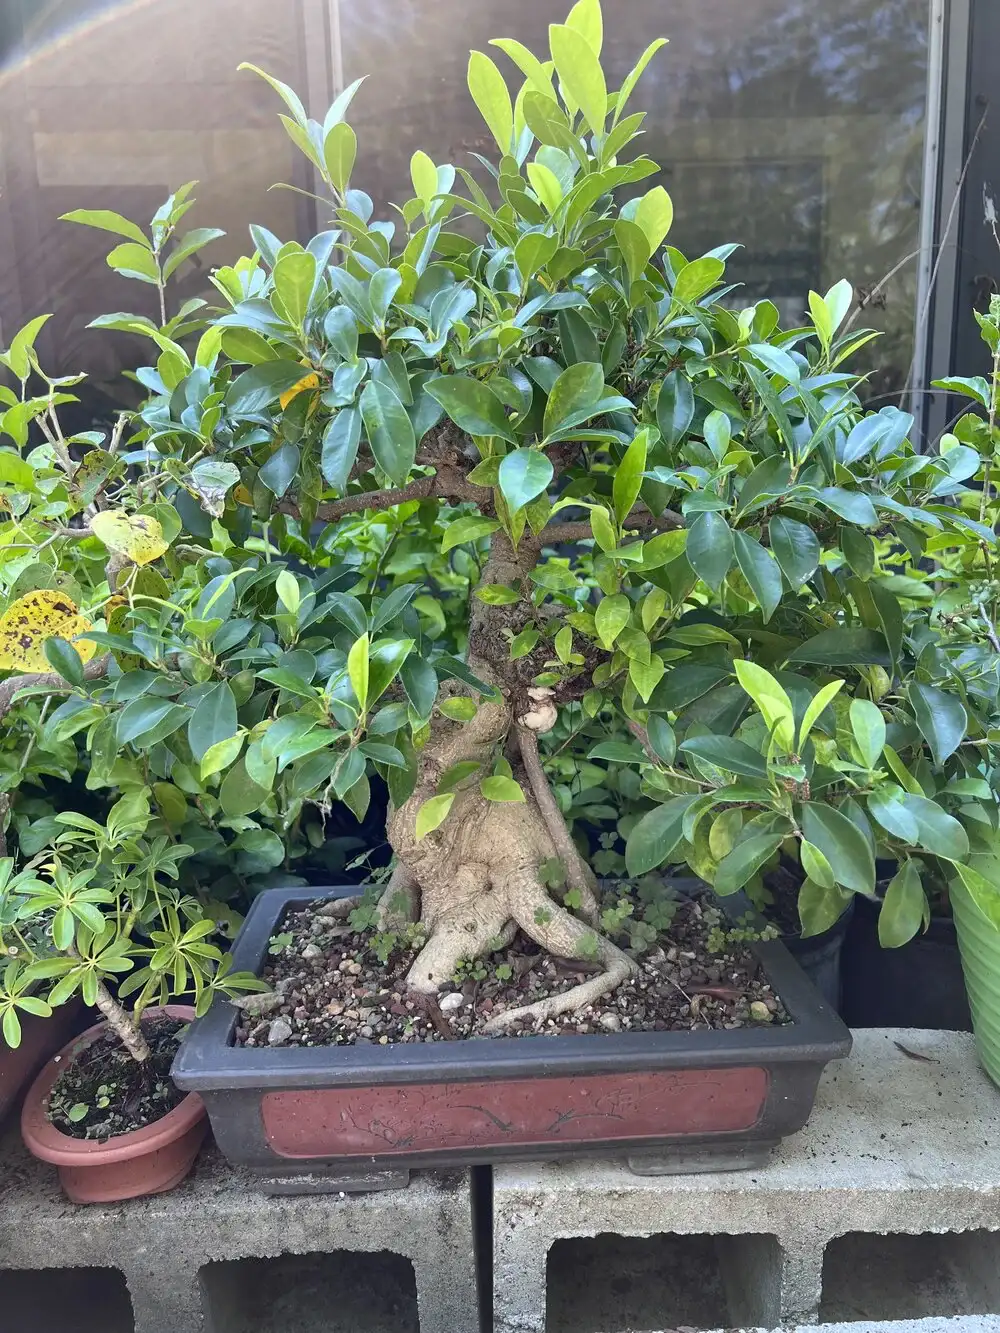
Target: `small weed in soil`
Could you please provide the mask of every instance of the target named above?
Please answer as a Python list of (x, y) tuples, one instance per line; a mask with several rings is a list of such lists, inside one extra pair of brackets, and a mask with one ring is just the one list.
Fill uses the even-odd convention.
[(142, 1063), (135, 1061), (114, 1034), (109, 1032), (81, 1051), (61, 1074), (50, 1095), (48, 1118), (60, 1131), (74, 1138), (102, 1141), (155, 1123), (181, 1102), (185, 1094), (172, 1083), (168, 1073), (187, 1024), (181, 1020), (153, 1016), (142, 1023), (151, 1051), (150, 1059)]
[[(595, 973), (598, 965), (586, 959), (569, 960), (551, 957), (520, 932), (508, 946), (460, 966), (450, 984), (430, 1003), (407, 992), (405, 976), (421, 944), (419, 933), (389, 938), (343, 922), (333, 905), (319, 901), (285, 915), (262, 975), (272, 990), (243, 1000), (236, 1042), (248, 1046), (286, 1046), (363, 1045), (485, 1037), (484, 1026), (494, 1012), (523, 1005), (579, 984)], [(541, 1023), (526, 1020), (501, 1034), (510, 1036), (614, 1033), (623, 1031), (718, 1030), (786, 1023), (788, 1016), (745, 940), (751, 931), (723, 929), (724, 917), (710, 902), (687, 898), (672, 905), (670, 923), (635, 954), (639, 972), (595, 1004)]]

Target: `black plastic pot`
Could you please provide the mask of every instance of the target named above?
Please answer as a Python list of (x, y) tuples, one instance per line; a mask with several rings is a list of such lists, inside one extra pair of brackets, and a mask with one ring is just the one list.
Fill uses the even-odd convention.
[(783, 942), (817, 989), (831, 1007), (842, 1013), (842, 953), (855, 909), (853, 900), (835, 924), (822, 934), (806, 937), (799, 935), (783, 937)]
[[(635, 1170), (651, 1173), (760, 1167), (778, 1140), (802, 1127), (812, 1108), (820, 1072), (829, 1061), (849, 1054), (850, 1033), (780, 943), (770, 941), (754, 948), (766, 973), (794, 1021), (791, 1025), (727, 1031), (547, 1036), (394, 1045), (263, 1049), (234, 1047), (237, 1011), (218, 999), (206, 1016), (193, 1025), (175, 1060), (172, 1075), (179, 1087), (203, 1096), (217, 1142), (229, 1160), (256, 1173), (266, 1189), (285, 1192), (379, 1188), (404, 1183), (412, 1167), (449, 1167), (600, 1152), (624, 1152)], [(315, 889), (268, 890), (255, 900), (234, 947), (234, 968), (258, 972), (265, 962), (268, 943), (286, 912), (316, 900)], [(736, 916), (750, 909), (738, 895), (724, 904)], [(340, 897), (357, 891), (351, 887), (330, 889), (325, 896)]]
[(972, 1025), (954, 922), (948, 917), (933, 917), (929, 929), (899, 948), (887, 949), (880, 946), (877, 928), (879, 903), (856, 894), (856, 909), (847, 933), (842, 956), (843, 993), (841, 1014), (851, 1027), (908, 1027), (971, 1032)]

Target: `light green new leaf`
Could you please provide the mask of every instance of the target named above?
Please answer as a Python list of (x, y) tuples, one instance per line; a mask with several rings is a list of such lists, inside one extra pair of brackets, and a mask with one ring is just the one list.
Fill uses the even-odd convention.
[(310, 251), (292, 251), (282, 256), (275, 266), (273, 276), (275, 290), (288, 317), (296, 328), (302, 327), (316, 279), (316, 258)]
[(598, 604), (595, 614), (595, 627), (600, 641), (604, 648), (610, 650), (619, 634), (630, 620), (631, 604), (627, 596), (623, 594), (616, 594), (611, 596), (605, 596)]
[(883, 752), (886, 740), (886, 724), (880, 709), (872, 701), (861, 699), (854, 699), (850, 706), (850, 720), (853, 734), (862, 761), (870, 771), (875, 768)]
[(474, 541), (495, 531), (501, 526), (497, 520), (481, 515), (468, 515), (451, 522), (443, 533), (441, 548), (442, 553), (446, 553), (455, 547), (468, 542)]
[(824, 933), (838, 921), (853, 899), (852, 893), (835, 885), (825, 888), (807, 878), (799, 888), (798, 907), (803, 939)]
[(246, 733), (240, 731), (237, 735), (215, 743), (207, 749), (201, 759), (200, 768), (200, 778), (203, 783), (211, 776), (230, 767), (238, 757), (244, 744)]
[(623, 83), (619, 92), (612, 124), (616, 125), (622, 113), (627, 102), (644, 71), (655, 54), (666, 44), (668, 39), (662, 38), (656, 38), (646, 49)]
[(753, 699), (776, 743), (787, 752), (792, 752), (794, 744), (794, 710), (788, 694), (777, 680), (764, 667), (738, 658), (733, 664), (739, 683), (746, 693)]
[(800, 856), (802, 868), (806, 875), (820, 887), (827, 890), (834, 888), (835, 880), (832, 868), (825, 854), (815, 845), (803, 839), (800, 845)]
[(581, 33), (566, 25), (549, 25), (550, 50), (560, 82), (573, 105), (581, 109), (592, 131), (597, 134), (603, 133), (607, 107), (607, 87), (600, 60), (587, 40)]
[(673, 218), (673, 206), (669, 194), (662, 186), (656, 186), (645, 194), (639, 201), (632, 218), (644, 233), (649, 245), (649, 256), (653, 255), (659, 248), (669, 231)]
[(480, 791), (484, 798), (493, 802), (525, 802), (525, 795), (519, 784), (512, 778), (501, 775), (496, 775), (484, 779), (480, 784)]
[(432, 797), (423, 803), (417, 812), (415, 823), (415, 836), (418, 841), (440, 826), (448, 814), (454, 802), (455, 792), (449, 792)]
[(367, 633), (356, 640), (349, 651), (347, 661), (349, 679), (360, 706), (365, 709), (369, 691), (370, 645)]
[(844, 684), (844, 680), (835, 680), (822, 687), (811, 700), (805, 711), (799, 731), (798, 744), (798, 751), (801, 752), (814, 726), (824, 711), (837, 695)]
[(503, 154), (510, 153), (513, 133), (513, 109), (509, 92), (500, 71), (491, 59), (482, 52), (471, 51), (468, 68), (468, 87), (475, 103)]
[(638, 432), (632, 441), (616, 471), (613, 484), (613, 498), (615, 513), (620, 525), (624, 523), (638, 497), (645, 471), (649, 436), (649, 431), (645, 429)]

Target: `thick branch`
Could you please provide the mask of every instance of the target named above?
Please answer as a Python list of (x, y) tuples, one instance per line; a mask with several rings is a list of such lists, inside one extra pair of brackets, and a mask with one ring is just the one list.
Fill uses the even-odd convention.
[(535, 733), (528, 728), (516, 724), (515, 730), (523, 764), (534, 797), (547, 831), (566, 872), (568, 886), (577, 890), (581, 897), (581, 913), (591, 926), (596, 926), (599, 916), (598, 906), (591, 876), (569, 832), (542, 767)]
[[(35, 687), (49, 687), (53, 692), (71, 689), (73, 685), (57, 672), (30, 673), (12, 677), (0, 683), (0, 719), (6, 716), (15, 701), (15, 695), (23, 689)], [(106, 675), (111, 661), (111, 654), (105, 654), (90, 661), (84, 668), (84, 679), (89, 680), (100, 679)]]
[(105, 1018), (108, 1024), (126, 1047), (133, 1059), (141, 1063), (149, 1059), (151, 1052), (140, 1026), (135, 1019), (111, 994), (103, 984), (99, 982), (97, 991), (96, 1006)]
[[(594, 534), (589, 520), (561, 522), (557, 519), (547, 524), (528, 544), (534, 550), (539, 550), (545, 545), (566, 544), (591, 539)], [(660, 515), (654, 515), (643, 506), (637, 506), (628, 516), (622, 525), (623, 529), (667, 531), (685, 527), (685, 519), (681, 515), (669, 510)]]
[[(434, 476), (417, 479), (403, 487), (354, 494), (318, 506), (316, 513), (318, 519), (325, 522), (334, 522), (348, 514), (369, 511), (382, 511), (410, 501), (436, 498), (456, 502), (471, 502), (484, 506), (489, 500), (489, 491), (468, 481), (458, 467), (444, 466)], [(301, 516), (299, 508), (293, 501), (282, 501), (277, 506), (277, 510), (295, 517)]]

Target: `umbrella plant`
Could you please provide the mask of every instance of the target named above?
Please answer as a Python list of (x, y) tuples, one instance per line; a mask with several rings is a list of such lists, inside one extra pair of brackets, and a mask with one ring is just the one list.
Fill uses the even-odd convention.
[[(663, 43), (653, 42), (617, 90), (605, 82), (599, 0), (579, 0), (539, 57), (509, 38), (471, 55), (467, 84), (496, 150), (457, 167), (414, 154), (411, 198), (376, 218), (349, 113), (360, 79), (317, 122), (290, 88), (264, 74), (285, 105), (282, 121), (320, 183), (325, 228), (305, 245), (251, 227), (252, 253), (211, 273), (218, 305), (192, 302), (170, 315), (166, 270), (211, 236), (174, 236), (189, 193), (176, 195), (146, 230), (114, 213), (77, 211), (71, 220), (123, 236), (110, 265), (157, 290), (160, 320), (120, 312), (96, 323), (144, 339), (152, 361), (137, 373), (147, 397), (110, 440), (63, 440), (57, 406), (70, 386), (40, 375), (29, 328), (7, 355), (26, 392), (10, 397), (0, 483), (10, 502), (5, 541), (35, 543), (44, 568), (27, 593), (4, 574), (13, 602), (0, 624), (4, 667), (33, 671), (0, 687), (46, 746), (84, 737), (94, 789), (149, 790), (156, 827), (235, 862), (246, 878), (287, 865), (288, 848), (340, 801), (363, 816), (376, 774), (388, 785), (394, 868), (376, 914), (385, 933), (419, 922), (425, 942), (407, 978), (413, 992), (430, 993), (519, 928), (549, 952), (597, 960), (599, 974), (530, 1008), (539, 1019), (586, 1004), (619, 984), (636, 966), (601, 910), (593, 875), (566, 825), (567, 794), (549, 783), (545, 738), (572, 722), (604, 729), (588, 761), (634, 772), (625, 861), (632, 876), (683, 863), (725, 895), (758, 882), (781, 857), (798, 867), (802, 923), (814, 931), (836, 919), (852, 893), (875, 893), (878, 861), (892, 864), (881, 922), (889, 944), (920, 928), (926, 883), (994, 847), (997, 648), (993, 599), (968, 584), (994, 551), (993, 419), (966, 418), (930, 452), (914, 448), (912, 416), (892, 406), (869, 412), (850, 358), (866, 341), (848, 282), (809, 295), (806, 323), (782, 330), (774, 303), (751, 300), (725, 277), (732, 244), (690, 257), (669, 244), (674, 204), (644, 153), (635, 87)], [(456, 634), (447, 607), (451, 574), (474, 583), (467, 624)], [(432, 561), (394, 563), (400, 544), (418, 529), (441, 543)], [(348, 535), (363, 520), (381, 553), (362, 578)], [(67, 696), (40, 721), (37, 699)], [(29, 417), (45, 440), (27, 449)], [(86, 566), (71, 593), (58, 581)], [(490, 1020), (502, 1032), (520, 1010)]]

